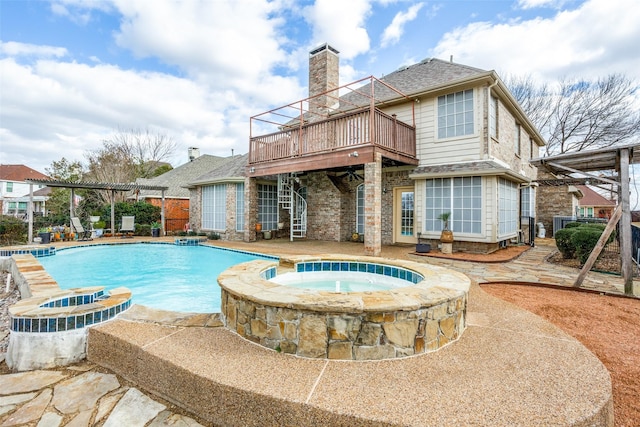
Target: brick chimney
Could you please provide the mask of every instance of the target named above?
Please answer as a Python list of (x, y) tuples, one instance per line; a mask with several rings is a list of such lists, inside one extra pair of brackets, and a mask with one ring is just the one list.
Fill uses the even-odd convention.
[(309, 97), (311, 98), (309, 104), (309, 111), (323, 115), (327, 115), (329, 109), (338, 107), (339, 68), (339, 51), (325, 43), (310, 52), (309, 63)]

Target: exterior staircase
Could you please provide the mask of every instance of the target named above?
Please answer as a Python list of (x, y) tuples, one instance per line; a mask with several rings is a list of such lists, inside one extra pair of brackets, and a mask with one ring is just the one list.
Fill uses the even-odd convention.
[(305, 238), (307, 229), (307, 204), (305, 199), (296, 191), (295, 187), (296, 183), (294, 174), (289, 173), (278, 175), (278, 202), (281, 207), (289, 212), (290, 216), (290, 240), (297, 238)]

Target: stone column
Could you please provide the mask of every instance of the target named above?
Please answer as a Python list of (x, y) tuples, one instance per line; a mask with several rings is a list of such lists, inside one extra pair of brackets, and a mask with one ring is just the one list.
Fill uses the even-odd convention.
[(258, 202), (257, 181), (255, 178), (245, 177), (245, 206), (244, 237), (244, 242), (256, 241), (256, 233), (255, 228), (258, 216)]
[(381, 224), (382, 202), (382, 155), (376, 152), (374, 162), (366, 163), (364, 168), (365, 174), (364, 180), (365, 188), (365, 255), (370, 256), (380, 256), (381, 252)]

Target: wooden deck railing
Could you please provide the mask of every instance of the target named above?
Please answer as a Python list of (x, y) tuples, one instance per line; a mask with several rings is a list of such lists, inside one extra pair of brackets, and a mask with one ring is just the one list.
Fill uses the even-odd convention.
[(282, 131), (260, 136), (252, 137), (250, 141), (249, 164), (254, 164), (290, 158), (294, 158), (312, 154), (320, 154), (365, 145), (375, 145), (383, 147), (387, 150), (412, 157), (416, 156), (416, 144), (415, 127), (409, 125), (376, 109), (372, 120), (370, 107), (321, 121), (292, 127)]

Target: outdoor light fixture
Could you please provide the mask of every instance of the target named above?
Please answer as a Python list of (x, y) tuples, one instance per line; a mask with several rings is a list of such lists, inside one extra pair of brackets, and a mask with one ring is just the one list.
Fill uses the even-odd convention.
[(353, 152), (348, 154), (348, 157), (358, 157), (359, 155), (357, 151), (355, 151)]
[(249, 171), (251, 173), (255, 173), (255, 168), (253, 167), (251, 167)]

